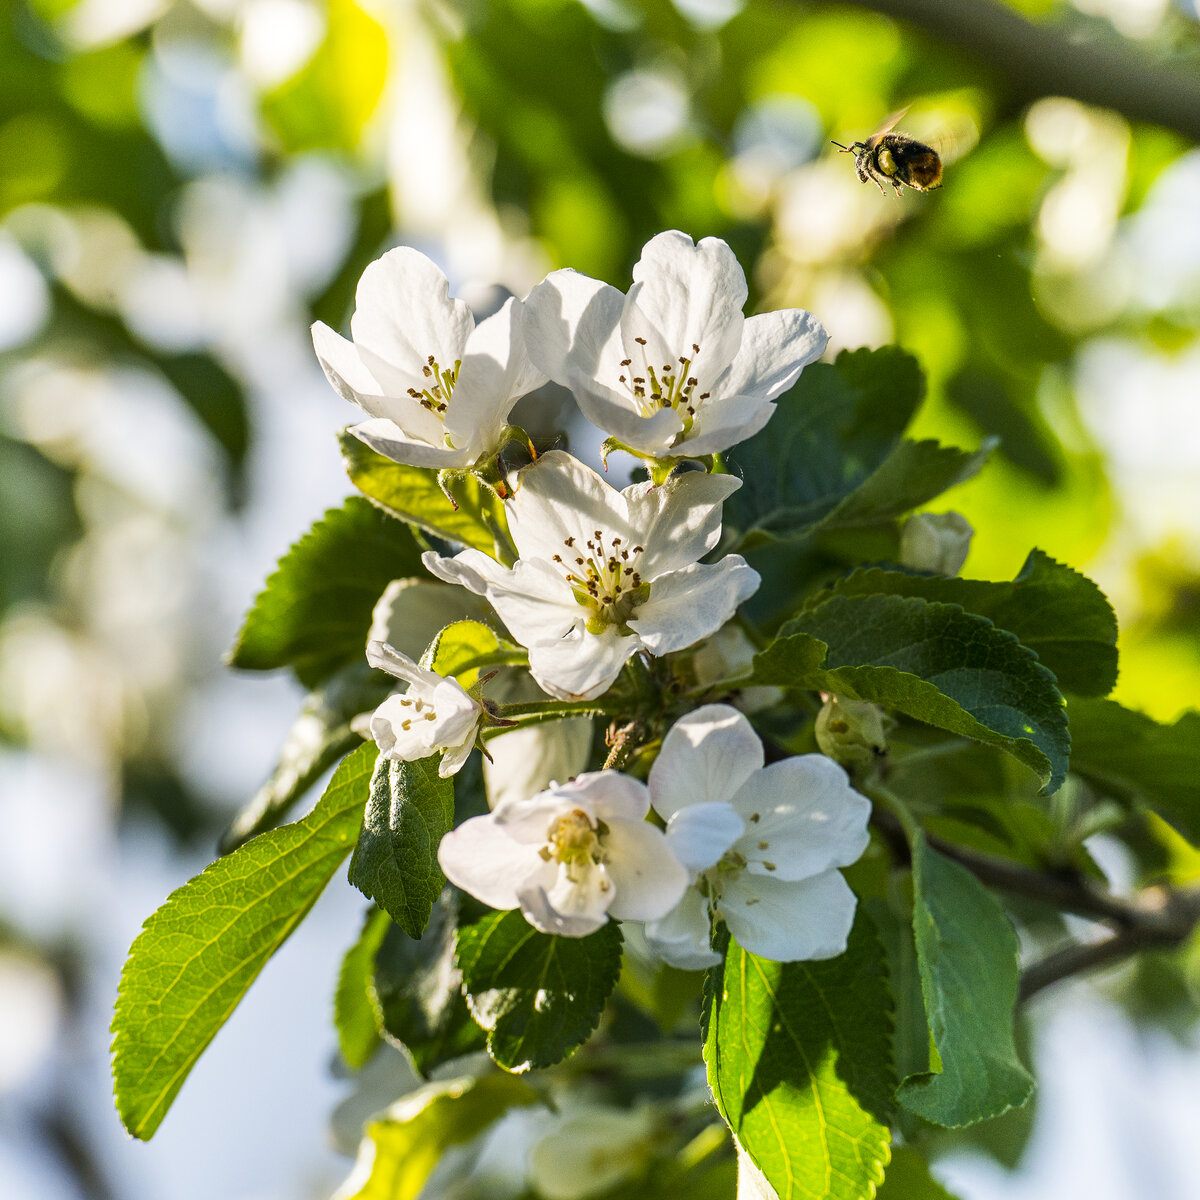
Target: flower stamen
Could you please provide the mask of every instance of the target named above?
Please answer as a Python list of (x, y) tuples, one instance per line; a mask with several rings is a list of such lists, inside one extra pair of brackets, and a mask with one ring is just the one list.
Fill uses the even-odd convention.
[(421, 390), (409, 387), (407, 394), (428, 410), (443, 419), (456, 384), (462, 359), (455, 360), (453, 367), (444, 369), (433, 355), (429, 355), (421, 370), (425, 379), (436, 380), (431, 386)]

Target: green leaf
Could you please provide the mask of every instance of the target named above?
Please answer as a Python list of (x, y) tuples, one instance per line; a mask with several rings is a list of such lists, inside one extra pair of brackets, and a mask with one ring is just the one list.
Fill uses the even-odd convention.
[(473, 686), (482, 670), (491, 666), (527, 662), (527, 654), (522, 648), (507, 640), (500, 638), (492, 628), (480, 621), (464, 620), (454, 622), (444, 627), (430, 645), (423, 660), (423, 665), (443, 676), (456, 678), (462, 687), (469, 688)]
[(350, 727), (353, 716), (373, 709), (385, 699), (395, 681), (368, 666), (364, 659), (339, 669), (308, 696), (280, 751), (278, 763), (268, 779), (225, 831), (220, 842), (220, 852), (225, 855), (255, 836), (279, 824), (296, 803), (320, 777), (344, 755), (362, 744), (362, 738)]
[(350, 882), (387, 912), (412, 937), (419, 939), (429, 919), (432, 907), (446, 882), (436, 859), (441, 838), (452, 828), (454, 813), (454, 782), (438, 775), (439, 754), (414, 762), (394, 761), (380, 756), (370, 785), (370, 793), (363, 816), (362, 829), (348, 869)]
[(387, 585), (396, 578), (424, 574), (417, 544), (409, 528), (385, 515), (361, 497), (350, 497), (341, 508), (329, 510), (282, 558), (248, 613), (229, 657), (232, 666), (254, 670), (268, 670), (291, 666), (305, 686), (316, 686), (341, 666), (363, 659), (373, 609)]
[(922, 989), (931, 1040), (931, 1070), (906, 1078), (896, 1096), (907, 1109), (936, 1124), (951, 1127), (973, 1124), (1027, 1103), (1034, 1083), (1018, 1058), (1014, 1040), (1013, 1017), (1019, 982), (1018, 945), (1016, 933), (997, 899), (965, 868), (928, 847), (922, 834), (913, 841), (914, 931)]
[(954, 1196), (932, 1177), (928, 1163), (920, 1151), (911, 1146), (903, 1145), (893, 1148), (891, 1161), (883, 1184), (877, 1193), (876, 1200), (957, 1200)]
[(1106, 596), (1092, 580), (1035, 549), (1030, 553), (1016, 579), (1007, 583), (921, 575), (873, 568), (858, 570), (832, 586), (833, 595), (883, 594), (909, 596), (955, 604), (990, 619), (995, 625), (1016, 635), (1054, 673), (1062, 689), (1084, 696), (1106, 696), (1117, 679), (1117, 620)]
[(1039, 774), (1047, 792), (1055, 790), (1064, 779), (1071, 749), (1064, 704), (1052, 674), (1010, 633), (956, 605), (890, 595), (835, 595), (785, 623), (776, 639), (755, 658), (754, 683), (830, 691), (880, 704), (935, 726), (1006, 750)]
[(334, 1018), (342, 1059), (352, 1069), (360, 1069), (371, 1057), (380, 1041), (375, 1009), (372, 1002), (371, 985), (376, 954), (388, 930), (395, 927), (386, 913), (373, 906), (367, 912), (360, 935), (344, 956), (335, 993)]
[(410, 939), (397, 925), (390, 924), (374, 958), (371, 994), (377, 1022), (387, 1038), (405, 1050), (421, 1073), (427, 1075), (439, 1064), (485, 1046), (485, 1035), (471, 1017), (462, 992), (462, 976), (454, 961), (455, 938), (458, 913), (457, 894), (447, 888), (434, 906), (429, 925), (419, 940)]
[(1187, 711), (1172, 725), (1160, 724), (1149, 717), (1108, 700), (1071, 700), (1068, 711), (1073, 741), (1072, 769), (1108, 795), (1144, 804), (1157, 812), (1194, 844), (1200, 844), (1200, 711)]
[(451, 486), (457, 505), (456, 509), (438, 485), (437, 471), (399, 464), (375, 452), (348, 432), (338, 435), (343, 457), (351, 481), (371, 502), (402, 521), (416, 525), (434, 535), (494, 555), (498, 538), (507, 539), (507, 522), (502, 503), (496, 495), (473, 477), (461, 479)]
[(509, 1109), (541, 1103), (537, 1093), (523, 1081), (496, 1073), (479, 1079), (465, 1078), (429, 1083), (404, 1097), (368, 1123), (353, 1174), (337, 1193), (338, 1200), (414, 1200), (447, 1149), (470, 1141), (501, 1118)]
[(519, 911), (489, 912), (477, 920), (459, 926), (456, 955), (468, 1004), (474, 1018), (488, 1033), (488, 1051), (502, 1068), (516, 1073), (552, 1065), (571, 1054), (594, 1031), (620, 972), (623, 939), (618, 925), (612, 921), (584, 939), (542, 934), (530, 926)]
[(298, 822), (264, 834), (216, 862), (175, 892), (148, 920), (132, 946), (122, 974), (112, 1026), (113, 1075), (117, 1108), (128, 1132), (145, 1140), (153, 1135), (197, 1059), (233, 1011), (264, 965), (303, 919), (354, 842), (377, 750), (372, 745), (362, 747), (344, 760), (314, 810)]
[(987, 451), (972, 455), (928, 442), (900, 443), (900, 437), (924, 395), (924, 380), (914, 357), (895, 347), (841, 353), (834, 364), (811, 365), (780, 403), (767, 428), (731, 453), (733, 468), (743, 479), (743, 487), (727, 501), (728, 522), (750, 536), (744, 545), (768, 538), (802, 537), (827, 524), (837, 528), (867, 524), (890, 518), (923, 503), (979, 468)]
[(826, 961), (778, 963), (750, 954), (730, 938), (724, 963), (710, 972), (704, 1053), (709, 1081), (718, 1107), (738, 1141), (783, 1200), (870, 1200), (883, 1177), (891, 1138), (887, 1122), (895, 1083), (890, 1046), (891, 1007), (882, 948), (868, 919), (860, 911), (844, 954)]

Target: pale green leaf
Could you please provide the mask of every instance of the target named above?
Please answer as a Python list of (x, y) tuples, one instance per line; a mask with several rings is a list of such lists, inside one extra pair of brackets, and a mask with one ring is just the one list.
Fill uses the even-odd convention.
[(537, 1093), (523, 1081), (497, 1073), (480, 1079), (462, 1078), (430, 1083), (402, 1098), (368, 1123), (354, 1170), (333, 1200), (415, 1200), (447, 1148), (471, 1141), (511, 1109), (540, 1103)]
[(436, 471), (399, 464), (375, 452), (347, 431), (338, 435), (343, 457), (351, 481), (373, 503), (400, 520), (413, 524), (438, 537), (495, 554), (497, 539), (507, 539), (507, 521), (501, 499), (473, 477), (458, 480), (451, 487), (458, 507), (453, 506), (439, 485)]
[(888, 1122), (895, 1080), (890, 1047), (891, 1007), (882, 948), (868, 919), (860, 912), (844, 954), (826, 961), (779, 963), (753, 956), (730, 938), (724, 963), (711, 971), (705, 1032), (705, 1056), (709, 1082), (718, 1106), (737, 1139), (782, 1200), (870, 1200), (883, 1177), (891, 1138)]
[(907, 1078), (898, 1089), (897, 1098), (909, 1110), (938, 1125), (957, 1127), (976, 1123), (1027, 1103), (1034, 1085), (1016, 1052), (1013, 1021), (1019, 981), (1018, 938), (999, 901), (965, 868), (929, 848), (922, 834), (913, 841), (914, 933), (922, 990), (931, 1039), (930, 1070)]
[(876, 1200), (957, 1200), (932, 1175), (927, 1161), (920, 1151), (911, 1146), (904, 1145), (893, 1148), (891, 1161), (883, 1184), (877, 1194)]
[(172, 894), (148, 920), (132, 946), (122, 974), (113, 1021), (112, 1064), (117, 1107), (126, 1129), (143, 1140), (153, 1135), (194, 1064), (233, 1011), (264, 965), (302, 920), (354, 843), (377, 751), (372, 745), (361, 747), (343, 761), (313, 812), (298, 822), (261, 835), (215, 863)]
[(334, 1018), (342, 1059), (351, 1069), (358, 1070), (369, 1060), (380, 1042), (380, 1037), (371, 990), (376, 954), (392, 923), (385, 912), (373, 906), (367, 912), (360, 935), (344, 956), (339, 973), (335, 995)]

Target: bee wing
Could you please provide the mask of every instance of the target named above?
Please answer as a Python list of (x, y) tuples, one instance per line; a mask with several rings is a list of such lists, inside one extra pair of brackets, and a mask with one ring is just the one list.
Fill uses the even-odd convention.
[(891, 114), (885, 121), (867, 140), (867, 146), (873, 147), (902, 120), (912, 106), (907, 106)]

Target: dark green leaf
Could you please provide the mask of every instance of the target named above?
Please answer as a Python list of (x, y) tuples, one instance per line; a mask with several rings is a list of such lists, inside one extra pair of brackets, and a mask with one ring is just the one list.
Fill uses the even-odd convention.
[(1085, 576), (1035, 549), (1030, 553), (1017, 577), (1010, 583), (922, 575), (871, 568), (858, 570), (832, 587), (834, 595), (884, 594), (910, 596), (957, 605), (990, 619), (995, 625), (1016, 635), (1055, 674), (1062, 689), (1088, 696), (1108, 694), (1117, 679), (1117, 622), (1111, 606), (1099, 587)]
[(931, 1045), (930, 1070), (904, 1080), (896, 1096), (907, 1109), (938, 1125), (957, 1127), (979, 1122), (1026, 1103), (1032, 1093), (1033, 1082), (1018, 1058), (1014, 1042), (1013, 1017), (1019, 979), (1017, 935), (998, 901), (967, 869), (929, 848), (922, 834), (913, 843), (914, 934)]
[(571, 1054), (593, 1032), (620, 973), (622, 938), (619, 926), (612, 921), (584, 939), (542, 934), (531, 927), (518, 910), (489, 913), (459, 929), (456, 956), (471, 1013), (488, 1035), (488, 1051), (500, 1066), (512, 1072), (550, 1066)]
[(1072, 769), (1106, 793), (1122, 799), (1140, 802), (1155, 810), (1194, 844), (1200, 844), (1200, 711), (1185, 712), (1173, 725), (1160, 724), (1147, 716), (1107, 700), (1071, 700), (1068, 712), (1073, 740)]
[(408, 1052), (418, 1070), (424, 1075), (443, 1062), (485, 1046), (484, 1033), (470, 1016), (462, 990), (462, 977), (454, 961), (456, 925), (458, 909), (456, 894), (448, 888), (435, 904), (429, 924), (419, 941), (411, 939), (396, 925), (390, 923), (374, 960), (371, 994), (377, 1020), (385, 1035)]
[(280, 751), (279, 760), (272, 774), (224, 833), (220, 843), (221, 853), (229, 853), (256, 835), (279, 824), (294, 805), (323, 774), (346, 753), (361, 744), (362, 739), (351, 727), (351, 720), (357, 714), (373, 709), (385, 698), (394, 682), (389, 676), (371, 669), (364, 659), (339, 669), (305, 699), (303, 706)]
[(828, 691), (878, 703), (935, 726), (1003, 748), (1037, 772), (1048, 792), (1057, 789), (1066, 773), (1070, 746), (1064, 703), (1051, 673), (1010, 633), (955, 605), (929, 602), (918, 597), (835, 595), (785, 623), (775, 641), (756, 657), (753, 682)]
[(352, 482), (372, 503), (401, 520), (415, 525), (436, 536), (494, 554), (498, 535), (507, 537), (507, 523), (502, 501), (474, 478), (460, 480), (451, 486), (458, 506), (453, 506), (438, 484), (436, 471), (399, 464), (376, 452), (344, 430), (339, 439), (346, 468)]
[(380, 1039), (371, 992), (371, 985), (376, 953), (390, 927), (395, 928), (387, 914), (373, 906), (368, 911), (359, 937), (344, 956), (335, 993), (334, 1018), (342, 1058), (349, 1067), (356, 1070), (365, 1065), (379, 1044)]
[(361, 497), (350, 497), (341, 508), (329, 510), (283, 557), (247, 615), (230, 656), (232, 666), (263, 671), (291, 665), (302, 682), (312, 688), (339, 667), (363, 659), (373, 608), (389, 582), (397, 578), (421, 574), (420, 551), (409, 528), (385, 515)]
[(132, 946), (122, 974), (112, 1026), (113, 1077), (118, 1110), (129, 1133), (146, 1140), (154, 1133), (197, 1059), (230, 1015), (266, 962), (305, 916), (353, 844), (376, 754), (374, 745), (362, 747), (343, 761), (313, 812), (300, 821), (262, 835), (207, 868), (177, 891), (149, 918)]
[(954, 1196), (932, 1177), (928, 1163), (920, 1151), (911, 1146), (896, 1146), (892, 1152), (892, 1158), (883, 1184), (877, 1194), (876, 1200), (955, 1200)]
[(337, 1193), (341, 1200), (415, 1200), (447, 1148), (470, 1141), (502, 1117), (510, 1108), (541, 1103), (537, 1093), (522, 1081), (504, 1075), (494, 1074), (478, 1079), (463, 1078), (428, 1084), (400, 1099), (368, 1123), (353, 1176)]
[(439, 754), (414, 762), (393, 761), (380, 756), (372, 779), (361, 831), (349, 868), (349, 881), (386, 911), (413, 939), (421, 937), (445, 880), (436, 859), (439, 843), (454, 823), (454, 782), (438, 777)]
[(783, 1200), (869, 1200), (883, 1177), (891, 1138), (888, 1122), (895, 1083), (890, 1044), (891, 1007), (882, 948), (868, 918), (860, 911), (845, 953), (827, 961), (776, 963), (750, 954), (730, 939), (724, 963), (711, 971), (704, 1049), (709, 1081), (719, 1109), (739, 1142)]

